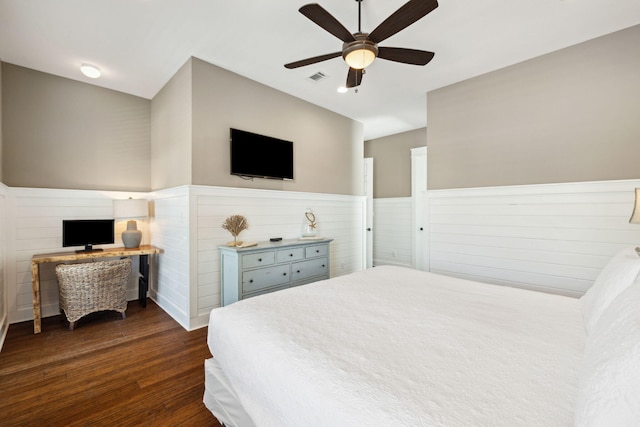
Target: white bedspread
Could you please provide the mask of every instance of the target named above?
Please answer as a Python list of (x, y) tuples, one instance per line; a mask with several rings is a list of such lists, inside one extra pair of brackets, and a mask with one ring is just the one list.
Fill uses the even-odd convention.
[(344, 426), (567, 426), (572, 424), (578, 378), (585, 336), (578, 299), (474, 282), (402, 268), (385, 266), (241, 301), (211, 312), (208, 340), (211, 351), (232, 385), (242, 404), (257, 426), (297, 427)]

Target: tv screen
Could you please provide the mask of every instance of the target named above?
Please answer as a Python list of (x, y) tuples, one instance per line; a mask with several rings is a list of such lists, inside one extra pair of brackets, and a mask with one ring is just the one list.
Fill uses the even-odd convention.
[(62, 225), (62, 247), (82, 246), (85, 248), (76, 252), (101, 250), (93, 248), (93, 245), (102, 244), (114, 244), (114, 219), (89, 219), (87, 220), (63, 220)]
[(293, 180), (293, 142), (231, 128), (230, 132), (231, 136), (230, 150), (231, 154), (231, 174), (240, 176)]

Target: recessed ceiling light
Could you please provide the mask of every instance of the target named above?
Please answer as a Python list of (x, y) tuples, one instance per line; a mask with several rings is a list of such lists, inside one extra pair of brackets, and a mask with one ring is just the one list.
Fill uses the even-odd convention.
[(339, 87), (338, 86), (337, 92), (341, 93), (345, 93), (348, 92), (348, 88), (347, 88), (343, 86)]
[(86, 76), (90, 78), (97, 78), (101, 76), (101, 72), (99, 68), (93, 65), (89, 64), (83, 63), (80, 68), (81, 72)]

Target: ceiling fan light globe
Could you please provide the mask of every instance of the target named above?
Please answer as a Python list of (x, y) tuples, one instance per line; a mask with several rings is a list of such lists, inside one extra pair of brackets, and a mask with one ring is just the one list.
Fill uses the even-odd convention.
[(362, 48), (360, 49), (354, 50), (345, 54), (344, 59), (345, 61), (350, 67), (358, 70), (366, 68), (368, 66), (375, 60), (376, 56), (374, 52), (366, 48)]

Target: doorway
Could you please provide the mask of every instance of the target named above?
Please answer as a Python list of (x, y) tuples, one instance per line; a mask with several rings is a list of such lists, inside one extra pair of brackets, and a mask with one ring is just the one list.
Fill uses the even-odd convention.
[(411, 184), (412, 206), (412, 235), (413, 251), (412, 264), (415, 269), (429, 271), (428, 245), (428, 229), (427, 206), (427, 147), (411, 148)]

